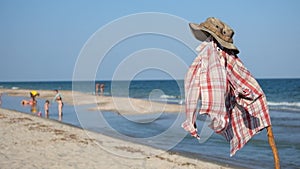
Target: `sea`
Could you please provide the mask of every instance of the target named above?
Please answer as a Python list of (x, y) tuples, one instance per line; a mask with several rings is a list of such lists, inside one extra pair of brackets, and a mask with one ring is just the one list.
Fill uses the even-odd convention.
[[(64, 116), (60, 119), (56, 113), (51, 113), (58, 111), (54, 104), (50, 108), (50, 119), (60, 121), (64, 123), (110, 136), (155, 147), (161, 149), (176, 153), (180, 153), (198, 159), (212, 161), (223, 164), (240, 168), (249, 168), (253, 169), (262, 168), (269, 169), (274, 168), (273, 154), (269, 145), (266, 130), (262, 131), (256, 135), (241, 149), (234, 156), (230, 157), (229, 152), (229, 143), (221, 136), (212, 132), (207, 126), (209, 119), (203, 115), (199, 115), (197, 119), (198, 131), (201, 137), (200, 140), (193, 138), (182, 129), (180, 125), (184, 120), (184, 112), (172, 113), (159, 113), (143, 115), (121, 115), (115, 112), (103, 111), (89, 111), (88, 109), (95, 105), (76, 106), (64, 104)], [(267, 102), (269, 107), (273, 131), (279, 155), (282, 168), (293, 169), (300, 169), (300, 79), (257, 79), (267, 97)], [(89, 82), (83, 81), (79, 82), (65, 81), (22, 82), (0, 82), (0, 88), (15, 89), (50, 90), (73, 90), (95, 95), (95, 83), (101, 83), (105, 85), (104, 95), (109, 96), (128, 97), (180, 105), (184, 106), (184, 84), (183, 80), (135, 80), (133, 81), (97, 81)], [(7, 109), (16, 110), (25, 113), (36, 115), (32, 113), (30, 107), (23, 106), (19, 103), (25, 97), (9, 96), (3, 92), (1, 98), (2, 102), (1, 107)], [(38, 97), (39, 108), (42, 112), (44, 100)], [(45, 118), (42, 114), (41, 118)]]

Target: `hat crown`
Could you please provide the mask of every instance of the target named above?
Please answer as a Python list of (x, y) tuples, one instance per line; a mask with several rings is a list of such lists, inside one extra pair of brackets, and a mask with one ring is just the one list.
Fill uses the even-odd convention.
[(218, 37), (225, 41), (229, 43), (233, 43), (233, 37), (234, 33), (233, 29), (232, 29), (225, 23), (218, 19), (214, 17), (208, 17), (206, 21), (200, 24), (200, 25), (216, 34)]
[(208, 37), (211, 36), (223, 47), (231, 50), (234, 54), (238, 54), (239, 52), (238, 48), (233, 44), (233, 39), (234, 31), (225, 23), (218, 19), (214, 17), (208, 17), (205, 22), (199, 24), (191, 23), (189, 25), (196, 39), (203, 41), (207, 40)]

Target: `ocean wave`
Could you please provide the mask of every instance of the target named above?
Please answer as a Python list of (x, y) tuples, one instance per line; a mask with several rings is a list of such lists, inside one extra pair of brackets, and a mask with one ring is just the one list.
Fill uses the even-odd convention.
[(169, 95), (161, 95), (160, 98), (167, 99), (172, 99), (179, 98), (177, 96)]
[[(300, 112), (300, 102), (267, 102), (268, 105), (270, 110), (284, 111), (293, 112)], [(164, 102), (170, 103), (173, 104), (178, 104), (182, 105), (186, 103), (185, 102), (184, 99), (181, 99), (172, 97), (168, 99), (162, 98), (153, 100), (153, 101)]]
[(271, 101), (267, 102), (268, 106), (269, 106), (270, 110), (278, 110), (285, 111), (300, 112), (300, 102), (269, 102)]
[(270, 102), (270, 101), (266, 103), (270, 106), (288, 106), (299, 107), (300, 109), (300, 102)]

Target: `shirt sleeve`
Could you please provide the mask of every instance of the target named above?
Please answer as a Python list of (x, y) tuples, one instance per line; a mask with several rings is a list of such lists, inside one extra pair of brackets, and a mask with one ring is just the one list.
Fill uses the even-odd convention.
[(199, 72), (201, 68), (201, 63), (202, 63), (201, 59), (201, 55), (197, 55), (199, 56), (197, 57), (189, 68), (185, 78), (184, 86), (185, 88), (185, 105), (186, 119), (182, 126), (185, 130), (191, 133), (195, 133), (196, 131), (196, 127), (195, 123), (197, 116), (197, 108), (200, 95), (200, 86), (199, 82), (200, 82), (199, 76)]
[(211, 44), (211, 48), (208, 48), (205, 56), (203, 60), (207, 65), (206, 72), (200, 72), (200, 80), (201, 100), (201, 105), (200, 114), (207, 114), (211, 118), (211, 122), (210, 127), (216, 132), (220, 132), (226, 128), (228, 124), (228, 116), (226, 107), (225, 102), (227, 91), (227, 85), (226, 70), (224, 66), (221, 62), (221, 58), (218, 54), (215, 48)]

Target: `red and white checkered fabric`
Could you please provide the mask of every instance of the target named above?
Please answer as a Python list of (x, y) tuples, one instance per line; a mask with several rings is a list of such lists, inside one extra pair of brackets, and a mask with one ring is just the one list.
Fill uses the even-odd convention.
[[(195, 123), (198, 110), (200, 114), (207, 114), (212, 120), (210, 126), (215, 132), (224, 136), (226, 140), (230, 142), (230, 154), (231, 156), (235, 154), (237, 150), (241, 149), (255, 134), (271, 124), (266, 98), (261, 88), (257, 82), (247, 69), (246, 69), (241, 61), (237, 56), (229, 54), (222, 50), (211, 40), (202, 43), (197, 49), (199, 54), (189, 68), (185, 78), (186, 117), (186, 121), (182, 125), (183, 128), (197, 138)], [(201, 106), (199, 110), (198, 109), (198, 100), (201, 100)]]

